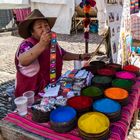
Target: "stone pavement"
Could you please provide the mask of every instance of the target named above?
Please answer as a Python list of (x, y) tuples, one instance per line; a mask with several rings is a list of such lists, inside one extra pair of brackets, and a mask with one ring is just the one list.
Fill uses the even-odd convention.
[[(0, 36), (0, 119), (4, 117), (6, 114), (12, 110), (12, 105), (11, 98), (5, 94), (5, 91), (9, 86), (14, 85), (15, 81), (15, 74), (14, 57), (16, 50), (19, 44), (22, 40), (20, 37), (12, 36), (10, 32), (6, 32), (8, 33), (1, 33)], [(82, 32), (77, 34), (78, 35), (58, 35), (58, 41), (60, 45), (61, 46), (66, 50), (72, 52), (80, 53), (84, 53), (85, 51), (85, 45)], [(94, 51), (101, 40), (101, 39), (102, 38), (95, 34), (91, 34), (90, 36), (89, 45), (89, 52), (93, 52)], [(131, 140), (140, 140), (140, 137), (137, 139), (133, 136), (135, 132), (135, 136), (139, 134), (140, 134), (140, 120), (137, 120), (137, 124), (136, 127), (133, 127), (129, 134), (128, 139)], [(70, 69), (73, 69), (73, 62), (64, 62), (63, 70), (63, 74), (66, 70)], [(94, 57), (98, 60), (98, 59), (102, 59), (105, 61), (107, 60), (105, 55), (103, 56), (98, 56)], [(101, 47), (101, 51), (105, 52), (104, 43)]]

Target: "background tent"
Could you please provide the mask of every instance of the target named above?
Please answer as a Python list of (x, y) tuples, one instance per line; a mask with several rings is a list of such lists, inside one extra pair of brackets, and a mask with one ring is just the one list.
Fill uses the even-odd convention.
[(70, 34), (72, 20), (73, 14), (74, 16), (75, 6), (75, 0), (31, 0), (31, 9), (39, 9), (45, 16), (50, 17), (57, 17), (56, 23), (55, 24), (52, 30), (58, 33), (65, 34)]
[[(20, 19), (20, 22), (22, 18), (23, 20), (27, 14), (26, 15), (27, 11), (24, 15), (22, 11), (24, 11), (24, 7), (25, 9), (30, 7), (30, 5), (29, 0), (0, 0), (0, 31), (2, 31), (6, 29), (6, 30), (9, 29), (7, 30), (12, 30), (16, 27), (15, 26), (14, 14), (17, 15), (19, 21)], [(23, 9), (21, 12), (21, 10), (17, 12), (16, 11), (19, 9)], [(16, 12), (13, 12), (13, 9), (18, 9), (14, 11)]]
[(5, 27), (12, 27), (13, 22), (12, 18), (13, 20), (13, 15), (11, 10), (4, 10), (0, 9), (0, 29), (1, 29)]
[(25, 8), (30, 7), (29, 0), (0, 0), (0, 9), (10, 9), (21, 8)]

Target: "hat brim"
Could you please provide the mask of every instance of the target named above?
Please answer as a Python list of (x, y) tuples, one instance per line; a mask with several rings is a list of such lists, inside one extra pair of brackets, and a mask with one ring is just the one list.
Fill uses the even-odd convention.
[(50, 27), (51, 29), (54, 25), (56, 20), (56, 18), (51, 17), (47, 18), (43, 17), (38, 18), (40, 17), (36, 18), (34, 18), (25, 20), (19, 24), (18, 28), (18, 32), (21, 37), (25, 39), (31, 36), (30, 32), (29, 31), (29, 26), (33, 21), (38, 20), (42, 20), (40, 19), (47, 20)]

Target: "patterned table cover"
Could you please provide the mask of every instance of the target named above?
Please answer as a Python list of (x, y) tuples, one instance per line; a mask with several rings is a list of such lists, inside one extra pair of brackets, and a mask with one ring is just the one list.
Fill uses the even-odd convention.
[[(36, 134), (45, 138), (48, 138), (54, 140), (81, 140), (78, 133), (77, 128), (67, 133), (63, 133), (65, 134), (54, 132), (50, 127), (50, 126), (49, 122), (40, 124), (32, 121), (31, 118), (31, 113), (30, 113), (24, 117), (22, 117), (15, 113), (9, 113), (3, 120), (3, 121), (7, 121), (10, 123), (12, 123), (20, 127), (29, 132), (31, 132), (34, 134)], [(110, 130), (110, 134), (108, 140), (125, 140), (127, 136), (129, 127), (134, 113), (139, 107), (140, 109), (140, 102), (139, 98), (140, 88), (140, 80), (138, 80), (133, 87), (132, 93), (130, 93), (128, 105), (123, 107), (122, 110), (121, 118), (119, 121), (112, 123), (111, 122)]]

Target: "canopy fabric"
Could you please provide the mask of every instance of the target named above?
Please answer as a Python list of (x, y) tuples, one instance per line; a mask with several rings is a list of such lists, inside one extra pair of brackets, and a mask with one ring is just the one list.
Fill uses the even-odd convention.
[(66, 34), (70, 34), (72, 20), (71, 20), (74, 14), (75, 8), (75, 0), (50, 0), (52, 1), (48, 0), (31, 0), (31, 7), (32, 11), (34, 9), (39, 9), (45, 16), (50, 17), (57, 17), (56, 23), (55, 24), (53, 28), (52, 27), (52, 31), (57, 32), (55, 33)]
[(0, 0), (0, 9), (12, 9), (21, 8), (25, 8), (30, 7), (29, 2), (29, 0)]
[[(79, 5), (82, 0), (1, 0), (0, 3), (0, 9), (18, 9), (27, 8), (31, 7), (32, 11), (34, 9), (39, 9), (45, 16), (50, 17), (57, 17), (56, 23), (52, 29), (52, 31), (62, 34), (70, 34), (72, 22), (72, 18), (74, 14), (75, 10), (75, 7)], [(106, 22), (106, 4), (104, 0), (95, 0), (96, 2), (96, 6), (98, 10), (97, 15), (99, 22), (99, 30), (98, 28), (99, 34), (101, 34), (105, 31), (107, 27)]]
[(45, 3), (52, 4), (66, 4), (68, 2), (65, 0), (31, 0), (31, 2)]

